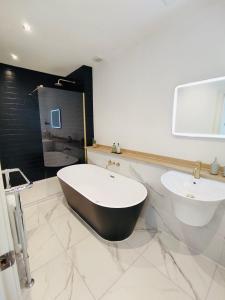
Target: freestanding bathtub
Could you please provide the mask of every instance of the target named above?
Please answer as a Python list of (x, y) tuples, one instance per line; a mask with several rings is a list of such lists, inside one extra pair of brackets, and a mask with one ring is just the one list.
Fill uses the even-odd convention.
[(132, 233), (142, 208), (147, 195), (147, 190), (142, 184), (134, 180), (94, 165), (88, 164), (80, 164), (66, 167), (58, 171), (57, 175), (68, 203), (73, 210), (83, 219), (103, 238), (112, 241), (117, 241), (125, 239)]

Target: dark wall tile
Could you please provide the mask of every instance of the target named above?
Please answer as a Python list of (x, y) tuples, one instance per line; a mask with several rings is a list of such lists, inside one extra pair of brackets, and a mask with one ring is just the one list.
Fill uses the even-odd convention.
[(88, 145), (92, 145), (92, 139), (94, 136), (93, 114), (93, 87), (92, 68), (84, 65), (79, 68), (67, 76), (68, 79), (75, 80), (77, 84), (79, 89), (85, 93), (86, 101), (86, 115), (87, 135), (87, 143)]
[[(29, 96), (29, 93), (39, 85), (42, 84), (47, 87), (55, 87), (54, 83), (61, 77), (53, 75), (8, 65), (0, 64), (0, 157), (2, 169), (19, 167), (28, 177), (32, 181), (43, 179), (45, 174), (43, 159), (41, 134), (39, 110), (37, 95)], [(71, 78), (76, 77), (76, 85), (72, 87), (68, 85), (64, 89), (76, 91), (85, 92), (87, 96), (86, 102), (87, 128), (87, 133), (89, 144), (93, 136), (93, 113), (92, 80), (92, 72), (91, 68), (84, 66), (71, 74)]]

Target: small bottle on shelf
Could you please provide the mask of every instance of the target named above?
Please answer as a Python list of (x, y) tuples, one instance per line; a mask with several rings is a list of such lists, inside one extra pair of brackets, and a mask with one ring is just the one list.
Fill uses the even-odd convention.
[(218, 175), (220, 167), (218, 163), (217, 159), (216, 157), (211, 165), (210, 169), (210, 173), (213, 175)]
[(116, 152), (117, 154), (121, 154), (121, 149), (119, 143), (117, 143)]
[(114, 142), (112, 146), (112, 153), (117, 153), (117, 150), (115, 142)]

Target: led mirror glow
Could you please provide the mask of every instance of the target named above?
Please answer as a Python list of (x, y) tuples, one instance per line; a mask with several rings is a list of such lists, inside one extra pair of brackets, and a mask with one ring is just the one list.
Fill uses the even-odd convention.
[(58, 128), (58, 129), (62, 127), (61, 124), (61, 116), (60, 109), (55, 109), (50, 111), (51, 115), (51, 127), (54, 128)]
[(176, 87), (174, 97), (173, 117), (172, 126), (172, 132), (174, 135), (181, 136), (215, 138), (225, 138), (225, 77), (216, 78), (187, 84)]

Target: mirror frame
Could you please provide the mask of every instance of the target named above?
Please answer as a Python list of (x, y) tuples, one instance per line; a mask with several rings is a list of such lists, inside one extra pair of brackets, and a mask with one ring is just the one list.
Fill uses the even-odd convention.
[(176, 129), (176, 123), (177, 105), (178, 100), (177, 98), (178, 94), (178, 90), (179, 88), (188, 87), (201, 84), (206, 83), (216, 82), (225, 80), (225, 76), (221, 77), (219, 77), (206, 80), (198, 81), (185, 84), (181, 85), (179, 85), (175, 88), (174, 97), (173, 107), (172, 126), (172, 134), (176, 136), (196, 137), (207, 138), (214, 138), (225, 139), (225, 135), (213, 134), (207, 134), (189, 133), (177, 132)]

